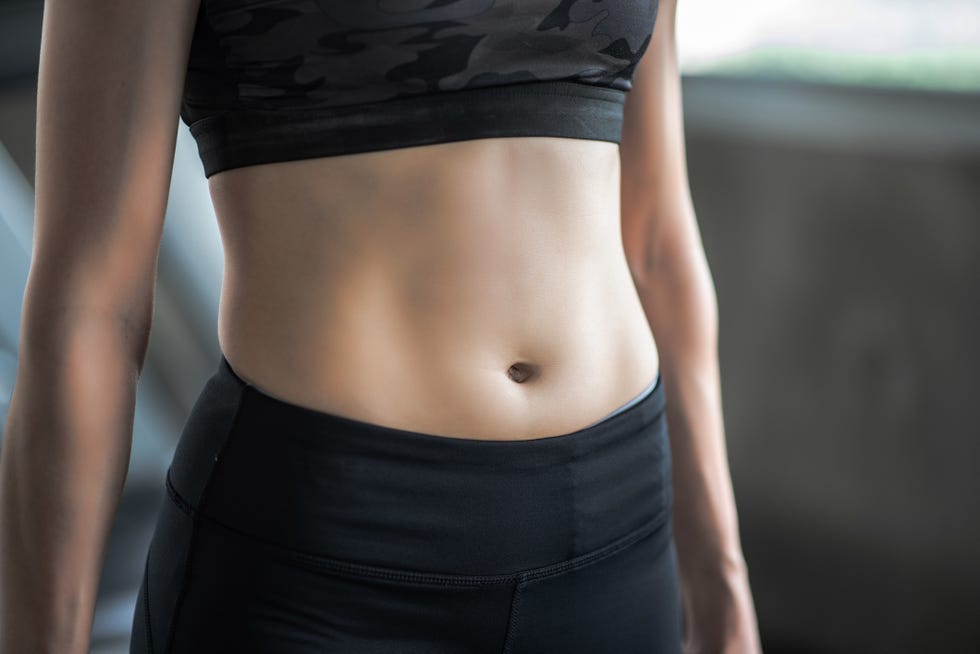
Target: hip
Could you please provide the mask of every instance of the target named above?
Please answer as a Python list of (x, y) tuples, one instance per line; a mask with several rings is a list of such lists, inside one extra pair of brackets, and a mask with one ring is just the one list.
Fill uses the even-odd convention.
[(679, 652), (680, 597), (671, 525), (671, 469), (663, 382), (659, 382), (628, 408), (583, 429), (544, 438), (498, 441), (450, 438), (370, 424), (304, 408), (266, 395), (237, 376), (223, 357), (190, 414), (166, 476), (167, 497), (159, 516), (134, 617), (132, 652), (252, 651), (257, 652), (513, 652), (564, 651)]

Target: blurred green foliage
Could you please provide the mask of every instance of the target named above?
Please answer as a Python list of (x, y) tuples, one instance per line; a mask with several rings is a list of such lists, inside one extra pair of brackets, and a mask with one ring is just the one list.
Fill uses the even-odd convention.
[(719, 58), (708, 64), (687, 67), (686, 73), (698, 73), (759, 76), (768, 78), (793, 79), (873, 86), (912, 88), (930, 90), (980, 92), (980, 46), (893, 54), (859, 53), (812, 48), (777, 46), (762, 46), (742, 53)]

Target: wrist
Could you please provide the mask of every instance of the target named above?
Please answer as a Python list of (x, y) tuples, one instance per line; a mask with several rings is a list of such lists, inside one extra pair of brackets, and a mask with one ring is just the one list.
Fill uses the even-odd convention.
[(678, 558), (681, 576), (685, 583), (692, 586), (727, 584), (738, 582), (747, 577), (747, 565), (741, 547), (737, 544), (730, 546), (724, 546), (717, 544), (708, 547), (701, 543), (699, 547), (686, 548), (679, 544), (680, 554)]

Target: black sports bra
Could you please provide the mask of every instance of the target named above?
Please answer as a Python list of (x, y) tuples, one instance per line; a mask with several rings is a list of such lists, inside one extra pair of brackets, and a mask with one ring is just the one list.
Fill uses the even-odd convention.
[(180, 115), (194, 135), (207, 178), (222, 170), (257, 164), (488, 137), (515, 136), (557, 136), (620, 142), (624, 104), (636, 65), (649, 45), (658, 9), (658, 0), (202, 0), (191, 47)]

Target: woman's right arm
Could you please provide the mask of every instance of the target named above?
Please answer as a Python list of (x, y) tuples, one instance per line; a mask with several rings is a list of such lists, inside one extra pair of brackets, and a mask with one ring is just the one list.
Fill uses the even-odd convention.
[(46, 0), (43, 15), (37, 108), (34, 245), (23, 305), (17, 372), (4, 432), (0, 460), (0, 654), (87, 654), (95, 601), (109, 530), (116, 513), (129, 462), (137, 382), (143, 366), (151, 322), (158, 253), (172, 169), (181, 96), (199, 0)]

